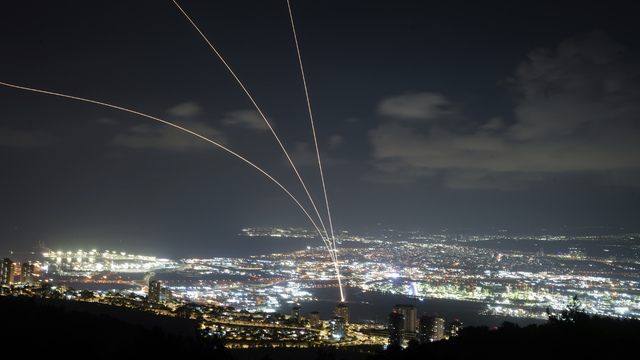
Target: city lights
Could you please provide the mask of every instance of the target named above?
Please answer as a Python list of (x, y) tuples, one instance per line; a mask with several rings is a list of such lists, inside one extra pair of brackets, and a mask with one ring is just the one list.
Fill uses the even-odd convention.
[[(362, 341), (372, 343), (387, 343), (386, 324), (354, 318), (341, 322), (349, 311), (368, 306), (368, 301), (344, 303), (339, 315), (314, 310), (313, 305), (322, 303), (321, 291), (338, 287), (331, 257), (321, 245), (294, 252), (258, 255), (245, 258), (196, 258), (173, 260), (113, 251), (61, 251), (44, 253), (41, 261), (34, 263), (31, 279), (42, 279), (42, 283), (53, 284), (46, 291), (58, 293), (65, 299), (132, 306), (141, 302), (147, 309), (166, 315), (174, 314), (188, 304), (200, 309), (189, 316), (203, 320), (202, 326), (239, 344), (257, 339), (268, 341), (283, 339), (288, 341), (356, 343)], [(477, 315), (525, 321), (545, 321), (551, 312), (561, 311), (571, 297), (578, 296), (586, 313), (619, 318), (637, 318), (640, 314), (640, 288), (639, 263), (633, 243), (626, 245), (635, 235), (589, 239), (596, 245), (605, 240), (609, 244), (618, 243), (616, 257), (605, 251), (603, 256), (590, 256), (590, 250), (573, 248), (573, 243), (585, 243), (585, 238), (561, 239), (538, 238), (516, 239), (527, 244), (543, 241), (568, 249), (559, 253), (494, 248), (504, 237), (446, 237), (417, 234), (410, 239), (400, 241), (380, 235), (345, 235), (340, 238), (341, 252), (340, 270), (347, 288), (361, 293), (362, 300), (368, 296), (401, 297), (437, 313), (442, 310), (423, 303), (436, 300), (478, 304)], [(3, 286), (3, 294), (41, 294), (39, 282), (32, 280), (29, 286), (14, 276), (11, 287)], [(270, 229), (271, 233), (303, 238), (307, 229)], [(434, 339), (442, 339), (443, 320), (438, 320), (438, 334)], [(8, 273), (19, 267), (5, 258)], [(246, 236), (268, 230), (244, 229)], [(409, 330), (401, 338), (406, 340), (418, 335)], [(382, 320), (388, 315), (390, 308), (377, 315)], [(426, 317), (428, 324), (442, 317)], [(297, 309), (294, 317), (286, 315), (291, 309)], [(414, 310), (410, 318), (417, 321)], [(396, 305), (400, 310), (409, 305)]]

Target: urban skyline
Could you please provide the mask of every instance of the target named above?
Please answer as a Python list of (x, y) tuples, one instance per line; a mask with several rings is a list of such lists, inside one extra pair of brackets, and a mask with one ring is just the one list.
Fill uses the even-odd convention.
[[(588, 313), (612, 316), (636, 316), (640, 305), (635, 293), (638, 286), (638, 234), (570, 237), (560, 236), (523, 237), (515, 238), (502, 235), (468, 236), (411, 234), (377, 236), (353, 234), (342, 237), (339, 251), (340, 265), (351, 315), (338, 314), (349, 323), (360, 323), (365, 319), (387, 316), (369, 307), (367, 294), (380, 294), (394, 303), (415, 302), (424, 310), (422, 301), (438, 299), (477, 303), (473, 323), (478, 322), (478, 312), (486, 315), (539, 320), (547, 318), (546, 307), (559, 308), (571, 296), (579, 294)], [(291, 252), (256, 255), (245, 258), (197, 258), (173, 260), (113, 251), (84, 250), (78, 251), (49, 251), (30, 259), (38, 270), (30, 270), (32, 282), (36, 272), (39, 281), (75, 283), (74, 287), (105, 292), (113, 285), (125, 292), (145, 293), (152, 280), (158, 280), (179, 299), (234, 307), (241, 310), (289, 313), (289, 308), (305, 303), (303, 314), (307, 318), (317, 302), (329, 301), (331, 309), (340, 300), (336, 275), (325, 249), (316, 246)], [(12, 254), (14, 261), (28, 261), (19, 254)], [(443, 309), (431, 308), (426, 315), (432, 316)], [(331, 317), (325, 309), (322, 316), (326, 321)], [(26, 267), (15, 265), (15, 272)], [(154, 299), (162, 292), (157, 288)]]

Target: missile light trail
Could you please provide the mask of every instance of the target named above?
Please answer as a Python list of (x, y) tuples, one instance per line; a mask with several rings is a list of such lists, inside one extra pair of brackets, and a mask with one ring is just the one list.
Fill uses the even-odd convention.
[[(318, 233), (322, 236), (322, 232), (317, 225), (311, 216), (304, 207), (290, 191), (274, 178), (262, 169), (242, 156), (222, 145), (202, 135), (173, 123), (153, 116), (130, 109), (107, 103), (75, 96), (49, 91), (21, 86), (4, 82), (0, 82), (0, 85), (28, 91), (46, 94), (95, 104), (127, 112), (153, 120), (178, 129), (208, 142), (224, 150), (243, 161), (257, 170), (267, 177), (282, 189), (296, 203), (309, 219)], [(329, 245), (327, 245), (328, 251), (329, 249)]]
[[(351, 286), (350, 237), (424, 242), (473, 234), (495, 234), (508, 239), (542, 234), (570, 236), (640, 233), (640, 127), (639, 116), (640, 25), (632, 2), (607, 7), (563, 2), (528, 3), (512, 2), (493, 7), (477, 1), (462, 7), (454, 2), (405, 1), (387, 2), (275, 0), (197, 1), (193, 0), (81, 1), (6, 1), (0, 13), (0, 82), (0, 145), (3, 185), (0, 189), (0, 250), (6, 254), (13, 250), (30, 251), (42, 242), (59, 249), (97, 248), (136, 253), (151, 252), (161, 258), (246, 257), (305, 250), (308, 245), (322, 265), (322, 281)], [(278, 229), (266, 236), (243, 237), (238, 229)], [(288, 228), (304, 229), (293, 238)], [(160, 118), (181, 126), (185, 130), (163, 123)], [(205, 142), (187, 129), (217, 143)], [(338, 301), (337, 288), (328, 292)]]
[(280, 139), (262, 111), (253, 98), (247, 89), (218, 51), (188, 15), (175, 0), (173, 0), (174, 3), (180, 10), (209, 46), (216, 54), (243, 90), (268, 127), (283, 151), (289, 163), (296, 174), (319, 218), (326, 235), (327, 233), (326, 229), (324, 226), (322, 219), (316, 206), (298, 170), (286, 149)]
[(219, 52), (181, 6), (174, 0), (173, 2), (223, 63), (243, 90), (262, 118), (279, 144), (292, 168), (297, 176), (313, 207), (324, 232), (320, 234), (328, 249), (334, 264), (339, 285), (341, 301), (345, 300), (339, 272), (339, 266), (336, 251), (336, 245), (330, 210), (318, 144), (306, 79), (305, 75), (292, 13), (289, 0), (287, 0), (287, 6), (302, 78), (308, 112), (310, 120), (316, 154), (321, 180), (330, 230), (328, 231), (316, 205), (311, 195), (298, 170), (282, 142), (262, 111), (241, 81)]
[[(299, 44), (290, 3), (290, 0), (287, 0), (287, 4), (294, 40), (302, 79), (305, 95), (310, 121), (313, 137), (317, 160), (323, 191), (330, 231), (330, 237), (333, 251), (332, 252), (341, 295), (341, 301), (344, 303), (345, 299), (342, 287), (337, 258), (335, 237), (326, 186), (318, 144), (317, 136), (314, 121), (308, 89), (307, 83), (300, 51)], [(327, 238), (329, 238), (329, 234), (327, 234)]]
[(116, 105), (77, 96), (1, 82), (0, 85), (28, 91), (51, 95), (91, 103), (131, 113), (168, 125), (204, 140), (222, 149), (243, 161), (263, 174), (276, 184), (293, 200), (309, 219), (324, 243), (335, 269), (340, 291), (341, 302), (345, 300), (341, 280), (337, 256), (335, 239), (320, 156), (307, 85), (292, 14), (289, 0), (287, 3), (302, 79), (316, 152), (329, 224), (328, 230), (310, 193), (299, 172), (284, 145), (267, 119), (263, 112), (235, 73), (212, 44), (178, 3), (174, 0), (173, 2), (216, 54), (243, 90), (262, 118), (280, 146), (293, 170), (296, 174), (316, 213), (320, 226), (316, 222), (307, 210), (289, 190), (269, 174), (249, 160), (228, 148), (196, 132), (168, 121), (137, 111)]

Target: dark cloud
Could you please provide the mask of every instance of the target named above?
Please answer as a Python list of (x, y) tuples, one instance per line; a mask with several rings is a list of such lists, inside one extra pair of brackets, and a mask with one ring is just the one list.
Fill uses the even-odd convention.
[[(618, 44), (601, 32), (594, 32), (584, 37), (563, 41), (554, 52), (540, 48), (530, 53), (527, 60), (520, 64), (511, 83), (516, 98), (514, 105), (514, 119), (510, 124), (501, 117), (476, 122), (468, 120), (463, 132), (456, 131), (447, 126), (446, 118), (456, 114), (446, 97), (433, 93), (403, 95), (383, 100), (378, 110), (390, 119), (369, 132), (375, 167), (382, 172), (401, 172), (407, 174), (433, 174), (423, 169), (444, 171), (444, 185), (454, 188), (495, 188), (509, 190), (527, 188), (527, 184), (545, 180), (544, 174), (573, 171), (603, 171), (640, 168), (640, 145), (636, 135), (640, 127), (640, 65), (637, 55)], [(424, 128), (402, 120), (407, 118), (429, 120), (429, 126)]]
[(191, 117), (200, 114), (202, 110), (200, 105), (196, 102), (186, 102), (178, 105), (168, 110), (169, 113), (175, 116), (182, 117)]
[[(174, 151), (185, 151), (199, 149), (211, 149), (211, 143), (205, 141), (183, 131), (166, 125), (144, 124), (129, 128), (126, 132), (118, 134), (112, 141), (112, 145), (131, 148), (144, 148)], [(179, 125), (189, 130), (209, 139), (223, 146), (227, 145), (227, 140), (223, 133), (201, 122), (191, 121), (181, 121)]]
[[(267, 124), (258, 111), (254, 110), (238, 110), (227, 113), (222, 121), (222, 124), (226, 125), (242, 127), (247, 129), (264, 131), (265, 130), (270, 130)], [(273, 127), (273, 124), (270, 125)]]
[(429, 92), (416, 93), (406, 94), (390, 97), (382, 100), (378, 106), (378, 111), (381, 115), (395, 119), (424, 120), (437, 120), (449, 115), (454, 115), (457, 111), (453, 108), (453, 104), (441, 94)]
[(340, 135), (333, 135), (329, 137), (329, 142), (328, 146), (330, 150), (335, 150), (340, 148), (345, 142), (346, 141), (344, 137)]
[(49, 147), (59, 142), (57, 137), (42, 131), (34, 131), (13, 129), (9, 127), (4, 126), (0, 128), (0, 147), (17, 148)]
[(640, 111), (640, 62), (637, 55), (625, 50), (623, 46), (614, 42), (602, 32), (595, 32), (585, 37), (563, 41), (554, 53), (545, 49), (539, 49), (529, 54), (529, 60), (524, 62), (518, 67), (514, 81), (520, 97), (515, 110), (518, 123), (509, 129), (509, 135), (518, 140), (534, 140), (542, 138), (561, 138), (575, 135), (585, 139), (605, 140), (606, 135), (621, 135), (626, 132), (628, 127), (638, 130)]
[[(294, 147), (290, 154), (291, 159), (296, 166), (317, 166), (317, 156), (315, 150), (311, 144), (303, 142), (296, 142)], [(285, 157), (282, 162), (285, 163), (285, 166), (290, 166), (289, 162)]]

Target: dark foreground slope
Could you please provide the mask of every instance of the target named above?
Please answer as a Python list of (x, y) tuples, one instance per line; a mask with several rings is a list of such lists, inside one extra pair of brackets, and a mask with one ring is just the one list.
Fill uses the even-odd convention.
[(458, 338), (421, 345), (414, 345), (404, 349), (389, 349), (372, 356), (367, 360), (417, 360), (490, 358), (495, 359), (551, 359), (596, 358), (606, 359), (625, 358), (636, 346), (640, 339), (640, 320), (620, 320), (602, 317), (591, 317), (585, 315), (574, 321), (552, 321), (543, 325), (531, 325), (523, 327), (510, 323), (505, 323), (496, 330), (491, 330), (486, 327), (473, 327), (463, 330)]
[(368, 355), (347, 349), (313, 348), (304, 349), (288, 348), (229, 350), (218, 340), (198, 337), (195, 332), (171, 331), (185, 325), (177, 319), (167, 318), (162, 326), (150, 324), (150, 318), (142, 319), (133, 312), (109, 313), (89, 305), (81, 309), (72, 302), (58, 301), (44, 302), (40, 299), (8, 296), (0, 296), (0, 336), (3, 352), (21, 353), (26, 358), (64, 354), (65, 359), (112, 359), (116, 357), (145, 358), (198, 357), (225, 360), (292, 360), (296, 359), (315, 360), (419, 360), (489, 358), (498, 359), (536, 359), (597, 358), (610, 359), (624, 356), (635, 349), (636, 344), (640, 341), (640, 320), (621, 320), (583, 315), (553, 318), (546, 324), (523, 327), (505, 322), (497, 331), (484, 327), (471, 327), (463, 330), (458, 338), (420, 345), (412, 344), (406, 349), (391, 349)]
[(16, 350), (27, 358), (46, 355), (64, 354), (64, 358), (103, 359), (113, 359), (120, 356), (148, 358), (155, 356), (159, 358), (189, 355), (210, 357), (215, 354), (218, 359), (228, 358), (228, 351), (215, 340), (196, 337), (194, 327), (187, 333), (175, 331), (165, 331), (174, 325), (178, 328), (184, 328), (184, 319), (178, 319), (172, 324), (167, 322), (173, 318), (163, 317), (165, 323), (154, 324), (154, 320), (161, 317), (128, 309), (118, 309), (91, 304), (83, 306), (74, 301), (52, 300), (23, 297), (0, 296), (0, 317), (2, 321), (0, 328), (0, 336), (4, 350)]
[(119, 358), (142, 359), (197, 358), (223, 360), (336, 360), (343, 359), (364, 360), (367, 355), (348, 350), (338, 350), (331, 348), (273, 348), (228, 350), (220, 340), (197, 336), (195, 326), (196, 322), (168, 316), (160, 316), (136, 310), (107, 305), (66, 300), (33, 298), (21, 296), (0, 296), (0, 343), (2, 347), (2, 354), (20, 354), (25, 358), (57, 358), (60, 354), (65, 359), (115, 359)]

